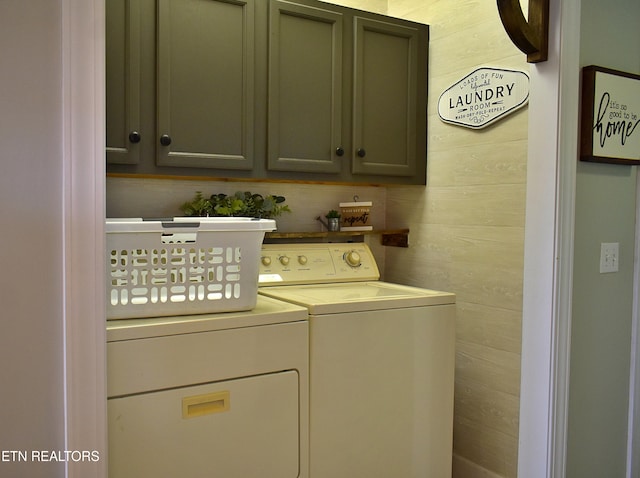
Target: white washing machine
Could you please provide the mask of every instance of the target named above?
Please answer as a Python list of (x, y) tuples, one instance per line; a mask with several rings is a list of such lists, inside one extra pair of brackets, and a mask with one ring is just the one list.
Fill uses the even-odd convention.
[(292, 244), (264, 245), (262, 251), (259, 294), (271, 297), (305, 307), (309, 310), (310, 339), (310, 478), (444, 478), (451, 477), (453, 412), (455, 320), (455, 294), (382, 282), (372, 253), (366, 244)]
[(108, 320), (107, 338), (109, 478), (167, 477), (208, 478), (306, 478), (308, 474), (308, 328), (306, 308), (260, 296), (253, 311), (148, 319)]

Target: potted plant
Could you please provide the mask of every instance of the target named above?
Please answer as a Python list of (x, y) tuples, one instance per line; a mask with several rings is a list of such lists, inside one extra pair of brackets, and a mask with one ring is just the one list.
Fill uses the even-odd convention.
[(184, 203), (179, 207), (186, 216), (229, 216), (240, 217), (273, 218), (278, 216), (286, 212), (291, 212), (289, 206), (284, 204), (286, 198), (281, 196), (253, 194), (250, 192), (243, 192), (239, 191), (230, 196), (225, 194), (213, 194), (209, 198), (205, 198), (199, 190), (192, 200)]
[(327, 219), (327, 229), (330, 231), (334, 232), (339, 230), (340, 213), (336, 210), (331, 209), (325, 216)]

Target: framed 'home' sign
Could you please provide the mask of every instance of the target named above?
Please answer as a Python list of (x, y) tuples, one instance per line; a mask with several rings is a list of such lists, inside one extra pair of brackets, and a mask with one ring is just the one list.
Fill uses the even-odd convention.
[(634, 165), (640, 163), (640, 75), (623, 72), (595, 66), (583, 67), (582, 78), (582, 106), (580, 160), (587, 161)]

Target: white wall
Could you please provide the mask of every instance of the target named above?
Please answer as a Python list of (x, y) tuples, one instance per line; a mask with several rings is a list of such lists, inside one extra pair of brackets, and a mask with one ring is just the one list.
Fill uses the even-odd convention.
[[(0, 4), (0, 56), (2, 63), (0, 98), (0, 205), (0, 221), (2, 233), (0, 288), (1, 317), (0, 350), (0, 450), (64, 450), (63, 286), (62, 225), (63, 188), (62, 119), (62, 45), (61, 2), (46, 0), (3, 0)], [(63, 463), (0, 461), (0, 477), (54, 478), (64, 476)]]
[[(620, 165), (595, 164), (580, 162), (577, 166), (573, 309), (571, 343), (567, 469), (567, 478), (624, 477), (626, 472), (627, 433), (633, 297), (634, 293), (633, 274), (635, 244), (636, 192), (636, 167)], [(617, 0), (613, 2), (582, 0), (581, 54), (580, 59), (581, 67), (592, 64), (640, 74), (640, 4), (635, 0)], [(601, 242), (620, 242), (620, 272), (609, 274), (599, 274), (600, 246)]]
[(0, 155), (0, 221), (2, 233), (0, 296), (2, 307), (2, 332), (0, 336), (0, 454), (0, 477), (35, 478), (103, 478), (106, 474), (106, 404), (104, 282), (104, 5), (102, 0), (3, 0), (0, 4), (0, 57), (2, 61), (2, 87), (0, 91)]

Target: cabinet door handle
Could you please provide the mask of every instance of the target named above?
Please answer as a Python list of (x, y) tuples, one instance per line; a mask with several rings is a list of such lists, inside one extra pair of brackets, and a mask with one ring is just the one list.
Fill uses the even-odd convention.
[(366, 153), (366, 152), (363, 148), (359, 148), (357, 151), (357, 156), (361, 158), (365, 157)]
[(166, 134), (165, 134), (160, 137), (160, 141), (161, 145), (165, 146), (169, 146), (171, 144), (171, 140), (172, 141), (170, 136)]
[(128, 137), (130, 142), (133, 143), (139, 143), (141, 139), (141, 137), (140, 133), (136, 131), (133, 131), (129, 133)]
[(335, 152), (337, 156), (341, 157), (342, 156), (344, 155), (344, 149), (342, 147), (338, 147)]

